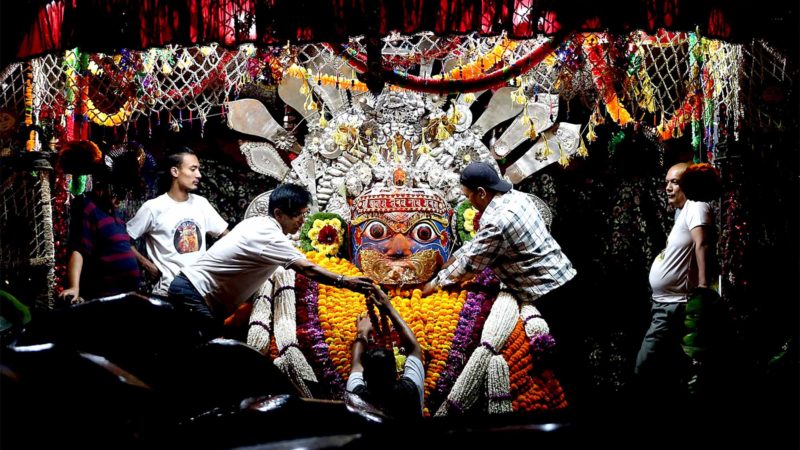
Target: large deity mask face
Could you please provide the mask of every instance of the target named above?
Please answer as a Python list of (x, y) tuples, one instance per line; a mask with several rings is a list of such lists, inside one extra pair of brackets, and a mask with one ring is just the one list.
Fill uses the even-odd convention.
[(449, 257), (453, 242), (449, 223), (452, 211), (447, 203), (439, 194), (427, 189), (393, 188), (378, 188), (366, 192), (355, 199), (353, 205), (353, 218), (350, 225), (353, 260), (363, 273), (380, 283), (387, 286), (421, 284), (431, 279)]

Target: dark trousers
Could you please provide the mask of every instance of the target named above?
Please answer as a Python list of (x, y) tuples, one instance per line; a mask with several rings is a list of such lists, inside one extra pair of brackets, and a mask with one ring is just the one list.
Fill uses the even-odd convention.
[(685, 314), (685, 303), (661, 303), (653, 302), (651, 309), (651, 324), (644, 338), (637, 357), (635, 370), (636, 376), (635, 383), (638, 392), (646, 402), (665, 407), (672, 403), (679, 401), (686, 395), (686, 384), (691, 361), (683, 352), (681, 344), (686, 332), (684, 324)]
[(200, 334), (204, 339), (212, 339), (221, 335), (222, 325), (222, 320), (215, 318), (211, 312), (207, 304), (202, 296), (187, 278), (182, 273), (175, 277), (168, 290), (168, 296), (169, 300), (176, 308), (179, 312), (183, 313), (191, 324)]

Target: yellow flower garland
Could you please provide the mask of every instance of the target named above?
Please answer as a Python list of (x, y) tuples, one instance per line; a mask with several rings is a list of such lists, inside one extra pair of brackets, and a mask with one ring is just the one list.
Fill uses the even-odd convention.
[[(467, 297), (467, 291), (452, 293), (441, 291), (425, 298), (421, 298), (421, 290), (392, 292), (392, 303), (414, 333), (423, 350), (425, 367), (424, 394), (427, 402), (446, 366), (462, 309)], [(560, 409), (566, 406), (563, 390), (549, 369), (536, 376), (530, 374), (533, 362), (522, 323), (519, 319), (514, 331), (502, 351), (509, 368), (514, 411), (530, 411), (540, 409)], [(336, 371), (346, 380), (349, 376), (351, 365), (351, 344), (356, 335), (355, 317), (366, 309), (364, 296), (355, 292), (320, 284), (318, 298), (318, 312), (324, 339), (329, 348), (329, 354)], [(349, 276), (363, 276), (361, 272), (348, 260), (336, 257), (327, 257), (316, 251), (306, 252), (307, 259), (331, 271)], [(426, 404), (424, 411), (425, 416), (430, 415)]]
[(471, 207), (464, 211), (463, 215), (464, 219), (464, 228), (470, 235), (470, 236), (474, 238), (476, 234), (476, 231), (474, 227), (474, 218), (477, 213), (477, 208)]
[[(425, 398), (429, 397), (446, 365), (461, 310), (466, 299), (467, 292), (453, 293), (443, 291), (421, 299), (421, 290), (414, 290), (409, 297), (407, 291), (393, 297), (391, 302), (415, 334), (426, 357)], [(319, 285), (318, 310), (324, 337), (335, 369), (345, 379), (349, 376), (351, 365), (351, 344), (356, 335), (355, 319), (358, 314), (364, 312), (366, 307), (363, 295), (325, 285)], [(335, 257), (325, 257), (317, 252), (307, 252), (307, 258), (331, 271), (349, 276), (362, 276), (357, 268), (347, 260)], [(429, 414), (428, 409), (424, 408), (425, 415)]]
[(134, 97), (126, 101), (124, 105), (116, 112), (112, 114), (106, 113), (96, 108), (91, 99), (87, 98), (85, 103), (87, 108), (87, 117), (95, 123), (102, 126), (112, 127), (113, 126), (118, 126), (126, 122), (130, 117), (135, 107), (138, 102)]

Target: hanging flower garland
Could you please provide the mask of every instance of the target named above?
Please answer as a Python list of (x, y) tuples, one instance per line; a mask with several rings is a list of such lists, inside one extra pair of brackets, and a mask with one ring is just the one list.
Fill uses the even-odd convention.
[(699, 93), (690, 93), (686, 98), (670, 119), (666, 121), (662, 118), (661, 122), (655, 129), (662, 140), (668, 140), (674, 138), (680, 138), (683, 134), (683, 130), (687, 123), (693, 120), (699, 120), (702, 107), (702, 99)]
[(591, 65), (591, 72), (596, 86), (605, 104), (605, 108), (614, 121), (621, 125), (625, 125), (632, 120), (630, 114), (621, 103), (614, 88), (614, 81), (611, 69), (605, 60), (606, 54), (600, 41), (597, 35), (591, 34), (584, 38), (583, 43), (584, 51)]
[(298, 309), (297, 320), (297, 333), (298, 341), (308, 354), (310, 362), (318, 378), (324, 386), (329, 387), (329, 397), (338, 399), (344, 391), (346, 383), (339, 369), (345, 369), (336, 366), (344, 364), (342, 357), (334, 358), (330, 346), (334, 343), (332, 338), (326, 339), (319, 314), (320, 307), (319, 303), (320, 285), (298, 274), (296, 284), (299, 293), (303, 293), (302, 301)]
[(550, 370), (543, 368), (543, 364), (529, 346), (523, 321), (519, 320), (516, 325), (502, 353), (509, 366), (510, 382), (510, 392), (512, 400), (512, 407), (515, 412), (545, 410), (558, 410), (566, 407), (567, 403), (563, 388)]
[(456, 230), (462, 243), (465, 243), (471, 240), (477, 233), (477, 229), (474, 218), (478, 215), (478, 210), (471, 205), (469, 201), (465, 201), (456, 206)]
[[(344, 89), (356, 92), (368, 92), (366, 84), (355, 78), (348, 78), (326, 74), (314, 73), (309, 69), (304, 68), (293, 63), (289, 68), (286, 69), (285, 75), (304, 80), (313, 84), (332, 87), (333, 86), (339, 89)], [(306, 94), (306, 92), (301, 91), (301, 93)]]
[(475, 286), (481, 286), (480, 290), (474, 291), (470, 290), (462, 307), (452, 344), (450, 353), (435, 388), (427, 399), (430, 410), (437, 410), (445, 399), (465, 365), (469, 357), (478, 345), (479, 339), (478, 330), (482, 329), (496, 296), (483, 291), (489, 287), (498, 285), (499, 281), (487, 267), (473, 282)]
[(27, 62), (25, 70), (25, 89), (24, 94), (25, 116), (24, 122), (27, 128), (30, 130), (28, 139), (26, 143), (26, 151), (30, 152), (36, 150), (38, 145), (38, 134), (36, 130), (32, 129), (33, 123), (33, 66), (31, 62)]
[(96, 107), (91, 99), (87, 98), (85, 103), (87, 111), (87, 117), (95, 123), (95, 124), (108, 127), (115, 127), (121, 125), (129, 120), (132, 113), (135, 109), (138, 103), (138, 101), (134, 98), (129, 98), (119, 110), (113, 113), (107, 113), (100, 110)]
[[(486, 56), (486, 60), (480, 59), (468, 67), (466, 71), (462, 68), (453, 69), (459, 78), (447, 78), (454, 75), (450, 73), (445, 76), (427, 78), (408, 74), (385, 68), (379, 76), (386, 83), (410, 90), (429, 93), (460, 92), (464, 93), (484, 90), (499, 86), (505, 83), (509, 80), (529, 71), (560, 46), (569, 32), (559, 31), (530, 53), (512, 64), (485, 74), (475, 68), (493, 61), (496, 56), (493, 52)], [(334, 46), (336, 53), (346, 57), (349, 65), (362, 75), (367, 72), (367, 64), (354, 57), (352, 50)]]
[(301, 246), (304, 251), (316, 251), (326, 256), (332, 256), (338, 254), (344, 243), (344, 220), (338, 215), (334, 213), (326, 213), (322, 212), (313, 214), (304, 224), (301, 230), (300, 237)]

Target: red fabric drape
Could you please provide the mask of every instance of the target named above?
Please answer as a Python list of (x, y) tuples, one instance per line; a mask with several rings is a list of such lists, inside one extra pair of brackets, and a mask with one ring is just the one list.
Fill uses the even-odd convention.
[(187, 45), (210, 42), (233, 46), (243, 43), (278, 44), (313, 41), (344, 42), (350, 36), (366, 34), (370, 27), (383, 35), (395, 30), (407, 34), (430, 30), (438, 34), (461, 34), (471, 32), (494, 34), (504, 31), (517, 38), (529, 37), (538, 33), (552, 33), (561, 27), (583, 30), (608, 30), (621, 33), (636, 29), (652, 31), (662, 27), (674, 30), (693, 30), (698, 26), (704, 35), (732, 40), (792, 36), (796, 41), (795, 12), (781, 2), (765, 2), (757, 8), (745, 7), (733, 0), (618, 0), (614, 2), (538, 0), (57, 0), (51, 1), (29, 0), (14, 8), (19, 12), (2, 14), (3, 44), (2, 63), (78, 46), (85, 50), (112, 52), (121, 48), (136, 49), (177, 43)]

